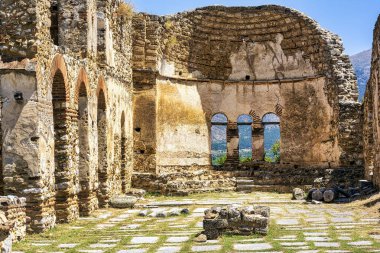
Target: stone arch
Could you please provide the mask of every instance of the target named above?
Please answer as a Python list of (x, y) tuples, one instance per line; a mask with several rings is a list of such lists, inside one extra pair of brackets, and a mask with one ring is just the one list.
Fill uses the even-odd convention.
[(68, 147), (73, 147), (72, 138), (70, 129), (72, 118), (73, 110), (69, 108), (69, 103), (70, 99), (69, 92), (69, 87), (67, 79), (67, 69), (62, 55), (56, 55), (53, 61), (52, 66), (51, 78), (52, 82), (51, 90), (54, 128), (54, 142), (55, 180), (56, 187), (55, 198), (55, 206), (57, 222), (69, 222), (77, 217), (77, 208), (76, 197), (74, 193), (73, 194), (75, 186), (72, 177), (67, 175), (72, 175), (71, 160), (73, 149)]
[(91, 97), (91, 90), (89, 82), (88, 76), (84, 68), (80, 68), (77, 81), (75, 92), (75, 96), (74, 99), (76, 108), (78, 105), (80, 96), (82, 90), (82, 95), (84, 95), (83, 91), (84, 92), (85, 92), (87, 97)]
[(106, 206), (108, 202), (108, 189), (107, 185), (108, 177), (108, 162), (107, 155), (108, 151), (107, 134), (108, 130), (107, 115), (107, 107), (105, 87), (101, 87), (103, 81), (99, 81), (99, 84), (97, 94), (97, 116), (98, 150), (98, 186), (99, 184), (98, 191), (98, 197), (99, 205), (102, 207)]

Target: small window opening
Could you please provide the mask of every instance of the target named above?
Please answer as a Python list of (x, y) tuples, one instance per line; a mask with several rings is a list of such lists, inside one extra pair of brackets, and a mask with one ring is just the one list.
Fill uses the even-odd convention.
[(54, 44), (57, 45), (58, 45), (59, 41), (59, 21), (58, 8), (58, 4), (56, 1), (51, 3), (50, 12), (51, 10), (51, 21), (50, 34)]
[(251, 79), (250, 75), (246, 75), (245, 80), (248, 81)]
[(226, 162), (227, 158), (227, 127), (228, 121), (227, 117), (223, 114), (219, 113), (214, 115), (211, 120), (211, 160), (213, 166), (221, 166)]

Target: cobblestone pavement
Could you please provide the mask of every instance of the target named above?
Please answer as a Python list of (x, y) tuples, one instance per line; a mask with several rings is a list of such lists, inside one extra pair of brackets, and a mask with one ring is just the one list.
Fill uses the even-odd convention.
[[(175, 207), (186, 207), (190, 208), (190, 214), (173, 217), (160, 218), (152, 217), (139, 217), (138, 213), (146, 207), (127, 210), (106, 209), (97, 211), (93, 217), (82, 218), (74, 223), (61, 225), (50, 231), (40, 235), (31, 235), (24, 241), (14, 246), (14, 252), (77, 252), (100, 253), (106, 252), (115, 253), (140, 253), (211, 252), (288, 252), (311, 253), (323, 252), (330, 253), (353, 252), (380, 252), (380, 219), (377, 213), (369, 213), (364, 209), (355, 208), (348, 205), (323, 204), (319, 205), (311, 205), (290, 201), (290, 196), (285, 194), (255, 193), (250, 194), (228, 193), (208, 194), (191, 196), (187, 198), (174, 198), (155, 197), (147, 198), (145, 202), (153, 207), (156, 212), (169, 210)], [(203, 211), (208, 207), (215, 205), (234, 204), (232, 203), (267, 205), (271, 207), (271, 222), (270, 231), (267, 236), (238, 236), (226, 235), (217, 240), (209, 241), (205, 243), (197, 243), (193, 241), (196, 234), (202, 230), (202, 223)]]

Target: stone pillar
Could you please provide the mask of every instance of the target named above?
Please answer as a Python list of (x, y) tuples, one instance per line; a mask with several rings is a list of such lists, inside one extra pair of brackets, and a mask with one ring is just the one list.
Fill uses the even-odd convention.
[(95, 53), (97, 45), (96, 41), (97, 41), (96, 35), (97, 31), (96, 26), (97, 21), (96, 14), (96, 6), (93, 0), (60, 0), (59, 3), (58, 17), (59, 29), (59, 45), (69, 49), (73, 52), (76, 53), (82, 57), (86, 57)]
[(134, 172), (151, 173), (156, 174), (156, 108), (157, 104), (156, 99), (157, 95), (155, 79), (155, 72), (150, 71), (133, 71), (134, 84), (133, 113), (133, 126), (134, 130), (133, 135), (134, 147)]
[(77, 156), (75, 149), (76, 145), (77, 129), (77, 111), (74, 109), (64, 107), (60, 110), (55, 106), (54, 122), (56, 135), (55, 136), (55, 172), (56, 194), (56, 201), (55, 206), (57, 222), (71, 222), (79, 217), (78, 197), (77, 196), (78, 180), (75, 161)]
[(227, 159), (225, 163), (225, 166), (237, 166), (239, 163), (239, 137), (237, 123), (228, 123), (227, 130)]
[(4, 195), (4, 189), (3, 172), (3, 161), (2, 157), (3, 139), (2, 120), (2, 98), (0, 95), (0, 194), (3, 195)]
[(260, 161), (264, 159), (264, 129), (261, 124), (253, 124), (252, 134), (252, 138), (253, 156), (253, 160), (260, 160)]

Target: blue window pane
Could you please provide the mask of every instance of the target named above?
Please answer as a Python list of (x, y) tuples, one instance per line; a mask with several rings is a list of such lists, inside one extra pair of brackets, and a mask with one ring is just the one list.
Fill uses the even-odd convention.
[(223, 126), (218, 125), (220, 126), (212, 126), (211, 129), (211, 147), (212, 165), (217, 166), (223, 165), (227, 158), (227, 126), (221, 125)]
[(280, 122), (280, 118), (275, 114), (273, 113), (269, 113), (265, 115), (264, 116), (262, 120), (263, 123), (278, 123)]
[(252, 124), (253, 122), (252, 117), (249, 115), (242, 115), (238, 117), (238, 119), (237, 123), (250, 123)]
[(250, 125), (238, 125), (239, 137), (239, 158), (240, 162), (248, 162), (252, 160), (252, 126)]
[(212, 118), (211, 122), (214, 123), (228, 123), (228, 121), (227, 117), (223, 114), (215, 114)]
[(265, 161), (270, 162), (279, 162), (280, 160), (280, 125), (278, 124), (268, 124), (264, 125), (264, 143), (265, 157)]

